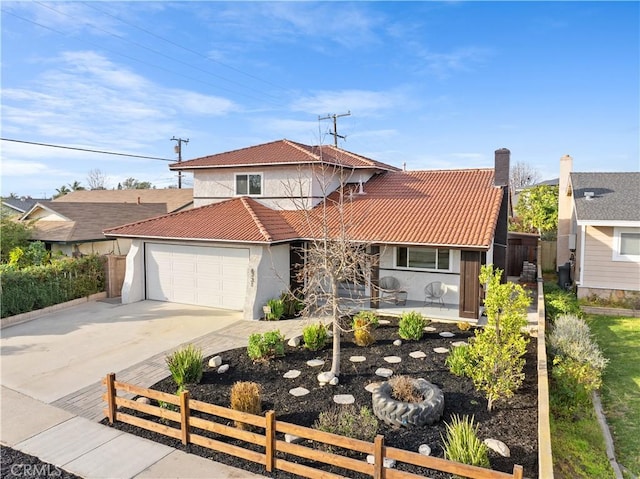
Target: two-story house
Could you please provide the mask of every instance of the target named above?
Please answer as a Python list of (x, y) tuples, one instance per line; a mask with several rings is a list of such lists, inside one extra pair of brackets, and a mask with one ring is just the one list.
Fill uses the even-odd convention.
[[(504, 270), (506, 251), (509, 164), (510, 152), (505, 149), (495, 151), (495, 168), (449, 170), (407, 171), (331, 146), (310, 146), (287, 140), (268, 143), (173, 164), (171, 170), (192, 172), (194, 176), (194, 209), (105, 230), (107, 236), (132, 239), (122, 299), (124, 303), (146, 299), (202, 305), (243, 311), (246, 319), (258, 319), (267, 300), (290, 288), (296, 282), (291, 265), (304, 260), (296, 255), (300, 245), (321, 235), (347, 231), (348, 238), (380, 253), (379, 262), (371, 270), (372, 282), (383, 277), (394, 277), (409, 300), (423, 302), (425, 285), (437, 280), (446, 285), (445, 306), (458, 309), (460, 318), (478, 318), (481, 288), (477, 280), (481, 264), (492, 263)], [(341, 190), (347, 195), (345, 202), (325, 201), (336, 197)], [(369, 285), (363, 285), (367, 293), (376, 296)]]

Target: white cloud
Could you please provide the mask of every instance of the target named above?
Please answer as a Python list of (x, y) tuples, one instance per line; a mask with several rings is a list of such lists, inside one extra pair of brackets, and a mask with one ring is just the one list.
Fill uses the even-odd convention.
[(355, 112), (360, 116), (374, 115), (382, 111), (391, 109), (407, 103), (407, 99), (404, 94), (398, 91), (387, 91), (344, 90), (340, 91), (319, 91), (314, 93), (309, 96), (300, 98), (291, 105), (292, 110), (320, 115), (345, 113), (345, 109)]
[(456, 73), (470, 71), (485, 63), (489, 57), (493, 54), (490, 49), (476, 46), (470, 46), (457, 48), (449, 52), (436, 52), (424, 47), (420, 45), (416, 49), (416, 55), (420, 61), (418, 69), (425, 71), (441, 79), (445, 79)]

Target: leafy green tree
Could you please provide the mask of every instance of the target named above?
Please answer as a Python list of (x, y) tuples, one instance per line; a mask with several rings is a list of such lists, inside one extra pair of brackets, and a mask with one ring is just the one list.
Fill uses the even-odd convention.
[(527, 232), (537, 232), (541, 237), (550, 239), (554, 237), (557, 230), (558, 216), (558, 186), (539, 185), (523, 190), (520, 194), (514, 210), (517, 219), (512, 225), (512, 230), (515, 226), (520, 225), (517, 230), (523, 230)]
[(51, 257), (50, 252), (46, 250), (44, 243), (40, 241), (35, 241), (28, 244), (27, 248), (17, 247), (11, 250), (9, 254), (9, 264), (17, 268), (22, 268), (30, 266), (38, 266), (50, 263), (49, 262)]
[(154, 189), (155, 187), (150, 182), (146, 181), (140, 181), (134, 178), (130, 177), (123, 182), (118, 184), (118, 190), (126, 189), (124, 190), (131, 189)]
[(3, 215), (0, 221), (0, 247), (0, 262), (5, 263), (9, 261), (9, 255), (10, 251), (17, 247), (22, 247), (26, 248), (28, 246), (31, 233), (31, 228), (30, 224), (13, 220)]
[(527, 309), (531, 300), (522, 286), (509, 282), (501, 285), (502, 270), (498, 269), (494, 270), (492, 265), (486, 265), (481, 268), (480, 283), (486, 285), (486, 294), (484, 302), (488, 323), (484, 329), (477, 331), (468, 348), (470, 367), (463, 368), (465, 373), (472, 379), (476, 388), (485, 393), (488, 400), (488, 410), (492, 411), (493, 403), (498, 399), (511, 397), (520, 386), (524, 378), (523, 368), (525, 363), (524, 356), (528, 342), (521, 329), (526, 325)]

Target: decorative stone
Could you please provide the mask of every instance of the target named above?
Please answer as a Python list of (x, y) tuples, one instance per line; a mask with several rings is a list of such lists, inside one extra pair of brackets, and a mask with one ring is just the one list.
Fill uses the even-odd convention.
[(225, 365), (221, 365), (217, 370), (218, 375), (219, 374), (223, 374), (227, 372), (229, 369), (229, 364), (223, 364)]
[(447, 331), (443, 331), (445, 332), (440, 332), (439, 334), (441, 337), (450, 338), (455, 336), (455, 334)]
[(422, 329), (426, 332), (435, 332), (436, 330), (436, 328), (431, 326), (427, 326)]
[(394, 364), (400, 363), (402, 361), (401, 357), (395, 356), (386, 356), (388, 357), (384, 357), (384, 360), (389, 363)]
[(468, 345), (468, 343), (464, 341), (456, 341), (451, 343), (453, 347), (469, 346)]
[[(387, 458), (383, 458), (383, 466), (386, 468), (392, 468), (395, 466), (396, 462), (395, 460)], [(374, 455), (367, 455), (367, 463), (371, 464), (375, 464), (375, 459)]]
[(421, 444), (418, 449), (418, 453), (425, 456), (430, 456), (431, 452), (431, 448), (429, 445), (425, 444)]
[(150, 399), (146, 397), (138, 397), (136, 400), (136, 402), (143, 404), (147, 404), (148, 406), (150, 403)]
[(409, 352), (409, 356), (415, 359), (424, 359), (427, 355), (422, 351), (415, 351), (410, 353)]
[(352, 356), (348, 359), (352, 362), (357, 363), (366, 361), (366, 357), (362, 356)]
[(444, 354), (449, 352), (449, 349), (447, 348), (442, 347), (438, 347), (433, 349), (434, 352), (440, 354)]
[(338, 377), (334, 377), (329, 381), (329, 385), (335, 386), (338, 385), (339, 381), (339, 379)]
[(354, 396), (349, 394), (342, 394), (338, 395), (335, 395), (333, 398), (334, 402), (338, 404), (352, 404), (356, 401), (355, 400)]
[(321, 359), (313, 359), (308, 361), (307, 360), (307, 365), (313, 367), (319, 367), (323, 365), (324, 365), (325, 361)]
[(283, 376), (284, 378), (289, 379), (294, 379), (300, 376), (301, 372), (302, 371), (296, 370), (288, 370)]
[(294, 336), (293, 337), (289, 339), (288, 344), (289, 346), (294, 347), (299, 347), (301, 344), (302, 340), (302, 336), (298, 336)]
[(292, 395), (296, 397), (300, 397), (309, 394), (310, 391), (305, 388), (301, 387), (297, 387), (297, 388), (292, 389), (288, 392)]
[(302, 442), (304, 440), (303, 438), (292, 434), (286, 433), (285, 436), (285, 442), (294, 444)]
[(209, 367), (213, 368), (217, 368), (222, 365), (222, 360), (221, 356), (218, 355), (211, 358), (210, 359), (208, 363)]
[(508, 447), (501, 441), (496, 439), (488, 438), (483, 441), (486, 446), (490, 449), (496, 452), (504, 457), (510, 457), (510, 451)]
[(391, 322), (389, 320), (381, 319), (378, 322), (379, 325), (389, 325)]
[(331, 372), (322, 372), (317, 375), (317, 379), (319, 382), (321, 386), (328, 384), (335, 376), (335, 374)]
[(376, 375), (379, 376), (386, 378), (390, 377), (393, 375), (393, 371), (391, 369), (385, 368), (378, 368), (375, 372)]
[(393, 341), (393, 345), (396, 346), (400, 346), (402, 345), (402, 341), (401, 339), (397, 339)]
[(364, 389), (370, 393), (372, 393), (381, 383), (379, 382), (375, 382), (368, 384)]

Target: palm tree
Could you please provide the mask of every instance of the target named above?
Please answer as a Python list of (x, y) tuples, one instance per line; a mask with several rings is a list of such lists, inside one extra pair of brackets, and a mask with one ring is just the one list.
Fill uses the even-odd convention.
[(68, 184), (71, 189), (71, 191), (80, 191), (85, 190), (85, 187), (81, 186), (80, 182), (76, 180), (72, 183)]
[(56, 189), (56, 193), (57, 194), (53, 195), (53, 199), (55, 199), (63, 196), (67, 194), (72, 191), (66, 186), (68, 185), (62, 185), (61, 187)]

